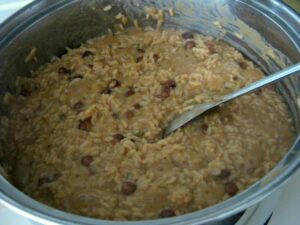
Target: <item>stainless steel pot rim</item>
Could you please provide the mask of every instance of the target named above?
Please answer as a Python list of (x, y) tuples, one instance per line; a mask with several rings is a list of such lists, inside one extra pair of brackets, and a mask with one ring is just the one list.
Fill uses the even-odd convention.
[[(287, 181), (287, 180), (300, 166), (300, 157), (299, 157), (291, 163), (288, 168), (285, 168), (281, 174), (274, 180), (268, 183), (264, 177), (260, 182), (265, 182), (268, 184), (258, 190), (253, 194), (250, 194), (247, 190), (232, 198), (219, 204), (206, 209), (183, 215), (172, 218), (155, 220), (145, 220), (141, 222), (144, 224), (193, 224), (206, 223), (213, 220), (221, 220), (226, 217), (232, 215), (241, 211), (263, 199), (269, 194), (271, 190), (275, 190), (278, 186)], [(56, 210), (36, 201), (18, 190), (2, 177), (0, 177), (0, 201), (4, 204), (26, 216), (35, 220), (46, 221), (59, 224), (109, 224), (113, 225), (120, 224), (120, 221), (110, 221), (94, 219), (71, 214), (62, 211)], [(23, 23), (13, 29), (8, 33), (1, 32), (4, 29), (14, 22), (14, 17), (20, 14), (27, 9), (34, 6), (39, 2), (43, 2), (40, 0), (30, 4), (15, 14), (0, 26), (0, 44), (0, 50), (17, 36), (19, 32), (25, 29), (36, 21), (44, 17), (53, 11), (72, 3), (79, 1), (77, 0), (67, 0), (53, 1), (48, 7), (24, 21)], [(274, 0), (275, 4), (279, 5), (281, 12), (286, 13), (293, 18), (300, 24), (300, 18), (298, 14), (279, 0)], [(297, 137), (294, 145), (289, 151), (299, 151), (300, 147), (300, 137)], [(122, 224), (140, 224), (140, 221), (122, 221)], [(266, 6), (257, 1), (254, 6), (266, 8)], [(259, 187), (260, 183), (256, 183), (248, 189), (255, 189)], [(295, 33), (291, 35), (297, 35), (297, 30), (290, 25), (288, 25)], [(300, 49), (300, 42), (297, 43), (293, 38), (296, 47)], [(296, 39), (300, 40), (299, 34)], [(284, 21), (280, 22), (286, 25)]]

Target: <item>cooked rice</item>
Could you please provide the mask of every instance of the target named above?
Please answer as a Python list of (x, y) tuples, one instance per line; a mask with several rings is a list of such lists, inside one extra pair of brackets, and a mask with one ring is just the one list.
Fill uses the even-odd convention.
[[(205, 208), (227, 199), (248, 187), (263, 176), (277, 163), (290, 147), (294, 136), (286, 107), (278, 93), (271, 87), (237, 99), (206, 115), (194, 122), (163, 139), (159, 138), (162, 130), (174, 116), (198, 102), (209, 102), (261, 78), (263, 73), (233, 48), (224, 43), (199, 35), (184, 34), (189, 38), (184, 39), (178, 30), (129, 32), (113, 36), (106, 36), (91, 40), (79, 48), (70, 50), (61, 58), (56, 58), (33, 73), (31, 78), (19, 77), (16, 83), (18, 94), (6, 94), (5, 99), (11, 110), (10, 116), (1, 118), (1, 138), (6, 147), (2, 154), (7, 155), (7, 163), (2, 166), (10, 173), (12, 182), (20, 189), (34, 198), (56, 208), (81, 215), (113, 220), (139, 220), (178, 215)], [(160, 13), (149, 7), (148, 15), (160, 17)]]

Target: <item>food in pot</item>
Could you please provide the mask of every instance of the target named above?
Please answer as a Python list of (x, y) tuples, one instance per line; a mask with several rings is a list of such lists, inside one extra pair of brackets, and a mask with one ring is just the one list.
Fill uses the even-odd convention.
[(163, 30), (148, 30), (144, 31), (130, 31), (114, 36), (108, 35), (88, 41), (79, 48), (70, 50), (60, 58), (55, 58), (49, 63), (34, 71), (30, 78), (19, 77), (16, 84), (17, 94), (7, 94), (4, 99), (10, 110), (9, 116), (1, 118), (2, 142), (5, 148), (2, 152), (2, 164), (8, 172), (10, 179), (18, 188), (34, 198), (56, 208), (81, 215), (112, 220), (139, 220), (172, 217), (201, 209), (223, 201), (246, 189), (273, 168), (291, 146), (294, 136), (287, 109), (280, 95), (271, 86), (235, 100), (205, 115), (183, 128), (162, 139), (161, 134), (163, 129), (175, 116), (196, 103), (213, 101), (262, 77), (263, 73), (240, 53), (225, 43), (187, 31)]

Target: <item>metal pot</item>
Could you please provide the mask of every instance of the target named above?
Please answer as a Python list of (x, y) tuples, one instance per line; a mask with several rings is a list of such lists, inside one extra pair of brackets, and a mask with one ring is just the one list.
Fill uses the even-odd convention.
[[(88, 39), (106, 33), (107, 28), (111, 28), (116, 21), (115, 16), (120, 11), (132, 18), (138, 18), (143, 25), (154, 25), (151, 21), (145, 20), (143, 9), (146, 5), (163, 9), (174, 8), (176, 17), (167, 17), (163, 26), (191, 29), (204, 34), (214, 36), (234, 46), (259, 65), (267, 74), (276, 71), (285, 66), (300, 61), (300, 19), (299, 15), (279, 0), (264, 0), (260, 1), (250, 0), (192, 0), (188, 1), (172, 0), (157, 1), (145, 0), (110, 0), (92, 0), (88, 1), (78, 0), (40, 0), (32, 3), (15, 14), (0, 26), (0, 97), (7, 91), (14, 92), (14, 81), (17, 74), (30, 75), (29, 71), (50, 60), (52, 56), (64, 54), (66, 46), (75, 47)], [(213, 225), (232, 224), (237, 220), (235, 216), (242, 211), (252, 209), (268, 196), (276, 191), (281, 184), (285, 183), (300, 165), (300, 138), (296, 138), (294, 145), (276, 167), (259, 181), (238, 195), (221, 203), (203, 210), (172, 218), (148, 221), (143, 221), (143, 224), (200, 224)], [(0, 177), (0, 202), (17, 212), (39, 222), (50, 224), (137, 224), (141, 222), (122, 222), (98, 220), (70, 214), (51, 208), (32, 199), (18, 190), (2, 177)], [(298, 77), (293, 77), (283, 81), (278, 87), (287, 103), (294, 121), (295, 129), (298, 136), (300, 126), (300, 81)], [(33, 47), (37, 48), (38, 63), (32, 64), (25, 63), (24, 59)], [(110, 3), (114, 8), (108, 12), (103, 12), (103, 7)], [(3, 105), (0, 110), (2, 114), (8, 113)], [(247, 224), (240, 221), (239, 224)], [(246, 212), (243, 217), (245, 221)]]

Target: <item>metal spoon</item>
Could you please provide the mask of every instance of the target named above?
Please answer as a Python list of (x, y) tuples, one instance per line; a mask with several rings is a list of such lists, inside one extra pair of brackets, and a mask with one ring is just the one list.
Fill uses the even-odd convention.
[(300, 62), (294, 65), (284, 69), (271, 75), (265, 77), (253, 83), (234, 92), (229, 94), (222, 97), (222, 99), (216, 102), (202, 103), (194, 105), (192, 109), (183, 113), (183, 114), (176, 116), (168, 125), (163, 132), (163, 137), (167, 136), (172, 132), (185, 125), (191, 121), (205, 112), (214, 108), (224, 103), (246, 94), (250, 93), (260, 88), (277, 81), (289, 76), (293, 75), (300, 71)]

